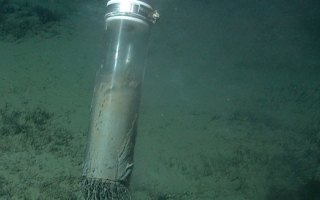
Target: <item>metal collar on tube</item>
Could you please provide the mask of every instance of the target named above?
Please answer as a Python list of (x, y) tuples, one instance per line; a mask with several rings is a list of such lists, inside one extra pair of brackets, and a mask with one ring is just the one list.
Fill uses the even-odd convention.
[(110, 0), (107, 4), (107, 10), (105, 16), (106, 28), (111, 28), (115, 29), (121, 26), (126, 30), (129, 31), (143, 32), (149, 29), (150, 25), (154, 24), (159, 17), (158, 11), (151, 9), (153, 8), (146, 3), (141, 1), (135, 0)]

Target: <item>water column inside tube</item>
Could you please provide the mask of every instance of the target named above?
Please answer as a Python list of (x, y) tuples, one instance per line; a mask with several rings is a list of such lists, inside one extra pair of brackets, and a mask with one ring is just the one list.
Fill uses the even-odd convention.
[(103, 66), (101, 70), (100, 75), (105, 76), (112, 75), (110, 84), (114, 87), (122, 87), (126, 86), (132, 89), (134, 89), (139, 86), (140, 86), (143, 79), (144, 73), (145, 60), (147, 49), (147, 35), (141, 33), (131, 32), (129, 28), (125, 27), (126, 28), (120, 28), (117, 30), (108, 29), (106, 35), (106, 49), (104, 57), (104, 61)]

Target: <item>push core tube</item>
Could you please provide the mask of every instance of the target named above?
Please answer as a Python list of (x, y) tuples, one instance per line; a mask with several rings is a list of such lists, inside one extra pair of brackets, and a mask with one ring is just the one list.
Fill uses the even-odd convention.
[(144, 2), (135, 0), (110, 0), (107, 4), (105, 17), (106, 27), (106, 38), (104, 42), (106, 49), (103, 62), (97, 73), (93, 97), (91, 105), (91, 114), (82, 176), (85, 199), (88, 200), (130, 199), (130, 194), (128, 188), (129, 180), (133, 167), (133, 153), (139, 113), (141, 90), (144, 75), (145, 63), (149, 30), (159, 16), (158, 12), (153, 10), (151, 6)]

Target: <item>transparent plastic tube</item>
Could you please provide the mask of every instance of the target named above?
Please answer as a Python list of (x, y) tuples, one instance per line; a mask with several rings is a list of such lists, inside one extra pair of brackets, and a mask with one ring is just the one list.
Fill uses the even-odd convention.
[(105, 59), (97, 74), (92, 103), (90, 123), (87, 141), (86, 153), (83, 169), (83, 181), (86, 199), (129, 199), (130, 195), (127, 188), (131, 172), (133, 168), (133, 151), (136, 135), (141, 92), (141, 86), (143, 81), (146, 55), (147, 51), (147, 44), (148, 32), (137, 32), (130, 30), (130, 27), (124, 27), (120, 26), (116, 29), (107, 29), (105, 42), (106, 50)]

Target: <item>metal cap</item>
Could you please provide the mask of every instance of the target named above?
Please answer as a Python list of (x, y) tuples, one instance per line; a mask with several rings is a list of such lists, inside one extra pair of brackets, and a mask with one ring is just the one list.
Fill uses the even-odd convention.
[(148, 31), (151, 25), (155, 23), (159, 16), (158, 12), (153, 10), (151, 6), (144, 2), (137, 0), (110, 0), (107, 4), (107, 10), (105, 16), (106, 28), (110, 28), (115, 29), (122, 27), (123, 30), (130, 32), (143, 32)]

